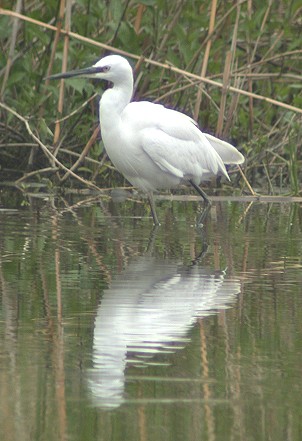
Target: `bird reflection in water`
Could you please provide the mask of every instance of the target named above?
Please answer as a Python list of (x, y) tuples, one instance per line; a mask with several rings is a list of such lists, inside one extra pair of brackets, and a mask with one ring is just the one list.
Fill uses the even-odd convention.
[(159, 259), (148, 254), (135, 259), (112, 281), (110, 288), (105, 291), (96, 314), (93, 341), (93, 367), (89, 372), (89, 385), (95, 406), (112, 408), (121, 405), (124, 401), (125, 371), (128, 364), (148, 364), (156, 354), (163, 352), (174, 352), (188, 343), (188, 333), (198, 318), (204, 317), (231, 306), (235, 302), (240, 291), (240, 284), (238, 280), (228, 279), (224, 271), (216, 271), (201, 266), (197, 259), (188, 268), (175, 261)]

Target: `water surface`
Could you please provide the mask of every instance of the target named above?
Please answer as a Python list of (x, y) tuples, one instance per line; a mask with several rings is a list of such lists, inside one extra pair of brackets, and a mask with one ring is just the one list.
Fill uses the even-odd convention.
[(270, 204), (216, 203), (202, 231), (194, 227), (197, 205), (193, 203), (160, 203), (161, 228), (154, 230), (143, 204), (123, 203), (35, 199), (23, 206), (0, 207), (0, 301), (0, 426), (5, 440), (167, 440), (300, 440), (302, 435), (302, 388), (301, 377), (302, 355), (302, 255), (301, 206), (297, 204)]

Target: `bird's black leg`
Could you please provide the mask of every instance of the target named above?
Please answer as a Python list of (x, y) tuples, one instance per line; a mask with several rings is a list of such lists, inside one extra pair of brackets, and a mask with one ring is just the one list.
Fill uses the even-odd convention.
[(193, 187), (202, 197), (204, 201), (205, 205), (211, 205), (211, 202), (208, 197), (206, 193), (197, 185), (190, 179), (189, 181), (190, 183)]
[(211, 202), (208, 197), (206, 193), (196, 184), (190, 179), (189, 181), (192, 186), (198, 193), (203, 199), (204, 203), (204, 209), (199, 218), (198, 223), (200, 226), (206, 218), (210, 209), (211, 205)]
[(150, 205), (152, 215), (154, 223), (154, 225), (159, 226), (160, 224), (160, 223), (157, 216), (154, 200), (152, 191), (151, 193), (150, 191), (148, 194), (148, 197)]

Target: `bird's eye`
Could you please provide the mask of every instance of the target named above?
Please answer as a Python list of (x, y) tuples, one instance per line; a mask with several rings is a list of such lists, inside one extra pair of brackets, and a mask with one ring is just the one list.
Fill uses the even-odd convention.
[(108, 66), (104, 66), (102, 69), (102, 72), (108, 72), (110, 70), (110, 66), (106, 65)]

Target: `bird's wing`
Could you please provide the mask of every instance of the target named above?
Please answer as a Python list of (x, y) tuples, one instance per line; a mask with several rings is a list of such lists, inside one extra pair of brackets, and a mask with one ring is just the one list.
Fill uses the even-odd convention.
[[(202, 132), (202, 133), (210, 143), (211, 145), (220, 156), (224, 164), (242, 164), (245, 160), (243, 155), (232, 145), (224, 141), (209, 134)], [(179, 112), (174, 111), (174, 114), (178, 114), (182, 117), (184, 117), (198, 128), (198, 125), (196, 121), (186, 115)]]
[(143, 149), (158, 167), (164, 171), (173, 175), (181, 179), (192, 179), (197, 183), (206, 180), (215, 175), (225, 175), (228, 179), (228, 175), (222, 160), (212, 147), (202, 149), (194, 141), (190, 141), (174, 137), (159, 129), (152, 129), (145, 129), (141, 144)]
[(205, 136), (212, 146), (222, 159), (225, 164), (242, 164), (244, 161), (244, 156), (234, 147), (230, 144), (215, 137), (206, 133), (204, 133)]
[[(162, 106), (149, 103), (138, 102), (136, 106), (131, 109), (140, 114), (136, 114), (136, 135), (139, 139), (141, 147), (148, 155), (162, 170), (179, 178), (185, 178), (197, 181), (205, 180), (214, 175), (222, 174), (229, 178), (222, 160), (219, 155), (204, 135), (195, 125), (192, 119), (179, 112), (167, 109)], [(134, 120), (132, 113), (132, 120)]]

